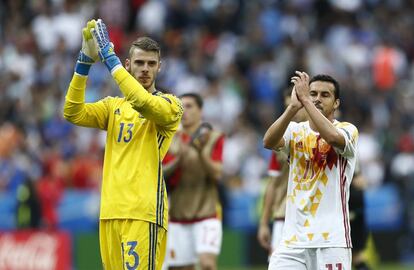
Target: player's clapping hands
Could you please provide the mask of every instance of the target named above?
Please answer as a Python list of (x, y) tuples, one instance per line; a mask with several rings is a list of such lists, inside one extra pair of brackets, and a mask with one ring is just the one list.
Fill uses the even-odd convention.
[(300, 100), (299, 102), (299, 100), (296, 92), (295, 85), (292, 90), (291, 97), (290, 106), (298, 110), (302, 108), (303, 106), (303, 105)]
[[(296, 71), (296, 76), (291, 77), (291, 81), (294, 85), (294, 89), (293, 92), (296, 92), (297, 99), (302, 103), (306, 100), (310, 98), (309, 95), (309, 89), (310, 91), (309, 82), (309, 75), (305, 72)], [(293, 95), (292, 97), (292, 102), (293, 100)]]
[(201, 153), (205, 147), (210, 137), (211, 132), (211, 128), (208, 124), (208, 127), (204, 125), (200, 126), (197, 136), (194, 137), (191, 142), (191, 146), (195, 148), (199, 153)]

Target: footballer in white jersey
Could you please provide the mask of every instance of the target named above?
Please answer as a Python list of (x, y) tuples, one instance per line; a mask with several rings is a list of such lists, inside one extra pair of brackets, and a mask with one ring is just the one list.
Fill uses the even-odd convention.
[[(334, 115), (340, 104), (338, 82), (328, 75), (317, 75), (310, 79), (307, 73), (297, 71), (290, 81), (295, 85), (292, 90), (291, 103), (267, 131), (263, 141), (266, 148), (286, 152), (289, 156), (289, 177), (285, 223), (282, 240), (281, 247), (272, 254), (269, 264), (269, 270), (282, 270), (295, 269), (302, 270), (324, 269), (351, 270), (351, 246), (348, 203), (349, 195), (349, 187), (355, 170), (358, 134), (357, 128), (352, 124), (335, 120)], [(290, 121), (302, 107), (306, 110), (308, 117), (308, 122), (295, 123)]]
[(356, 158), (355, 152), (358, 133), (356, 127), (349, 123), (336, 121), (332, 124), (344, 135), (346, 144), (344, 149), (338, 149), (330, 145), (316, 132), (311, 129), (308, 121), (299, 123), (291, 122), (284, 135), (285, 145), (284, 150), (290, 155), (290, 167), (286, 207), (286, 217), (283, 235), (282, 244), (292, 247), (314, 248), (325, 247), (352, 247), (350, 236), (349, 214), (348, 210), (349, 188), (354, 173)]

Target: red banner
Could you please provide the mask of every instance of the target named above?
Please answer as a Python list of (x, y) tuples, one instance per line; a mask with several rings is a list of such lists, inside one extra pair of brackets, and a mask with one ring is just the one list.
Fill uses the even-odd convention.
[(14, 232), (0, 233), (0, 270), (70, 270), (72, 265), (71, 250), (71, 239), (69, 233), (59, 232), (22, 231), (18, 231)]

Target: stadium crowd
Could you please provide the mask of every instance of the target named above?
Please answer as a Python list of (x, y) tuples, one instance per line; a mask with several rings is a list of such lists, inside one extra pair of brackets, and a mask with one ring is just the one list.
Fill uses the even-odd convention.
[[(64, 189), (99, 189), (105, 136), (104, 132), (75, 127), (62, 118), (62, 106), (81, 42), (81, 29), (89, 18), (103, 18), (107, 24), (116, 50), (121, 59), (125, 59), (129, 45), (137, 36), (148, 35), (161, 42), (163, 55), (162, 70), (157, 83), (163, 90), (178, 95), (189, 91), (201, 94), (205, 100), (204, 119), (227, 135), (224, 151), (224, 183), (228, 191), (237, 189), (256, 194), (260, 193), (270, 152), (263, 149), (262, 140), (264, 132), (283, 109), (282, 92), (294, 70), (306, 70), (309, 74), (328, 73), (338, 79), (342, 86), (341, 97), (342, 101), (340, 118), (356, 125), (360, 131), (359, 148), (360, 166), (370, 188), (376, 188), (388, 182), (396, 183), (404, 200), (407, 223), (414, 227), (414, 167), (414, 36), (414, 1), (344, 0), (264, 0), (258, 1), (236, 0), (128, 0), (110, 1), (39, 0), (35, 1), (9, 0), (0, 2), (0, 191), (17, 192), (19, 186), (29, 178), (37, 188), (46, 225), (53, 227), (57, 222), (53, 208)], [(89, 77), (86, 101), (93, 101), (108, 95), (120, 95), (104, 66), (99, 64), (92, 67)]]

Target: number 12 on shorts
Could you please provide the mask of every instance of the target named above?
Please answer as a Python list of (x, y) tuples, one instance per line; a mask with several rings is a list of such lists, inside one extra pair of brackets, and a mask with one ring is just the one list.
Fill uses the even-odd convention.
[[(121, 243), (122, 251), (123, 264), (124, 264), (127, 270), (135, 270), (138, 268), (139, 262), (139, 256), (135, 250), (135, 249), (137, 246), (137, 241), (130, 241), (126, 243), (128, 254), (127, 262), (125, 262), (125, 251), (124, 242)], [(128, 259), (132, 257), (133, 259), (133, 263), (130, 263), (130, 259)]]
[(339, 263), (335, 264), (336, 268), (335, 269), (333, 268), (333, 264), (326, 264), (326, 269), (331, 270), (339, 270), (343, 270), (342, 265), (342, 263)]

